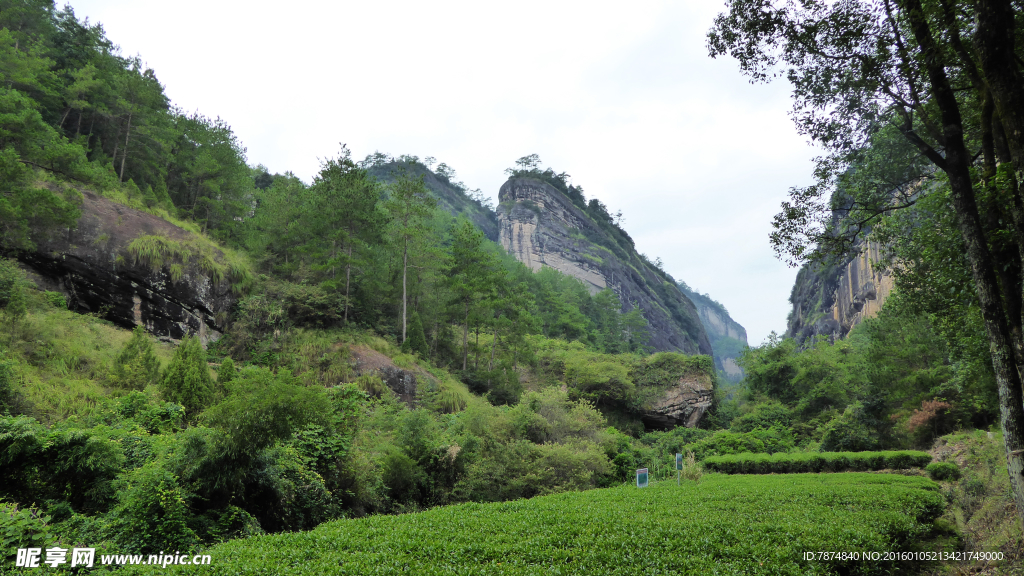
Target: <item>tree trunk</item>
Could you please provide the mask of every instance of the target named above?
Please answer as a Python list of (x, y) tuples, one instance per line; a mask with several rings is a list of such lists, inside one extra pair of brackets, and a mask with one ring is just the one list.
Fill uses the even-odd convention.
[(352, 247), (349, 245), (348, 252), (348, 259), (346, 269), (346, 284), (345, 293), (344, 314), (343, 319), (345, 324), (347, 325), (350, 293), (350, 277), (351, 267)]
[(479, 323), (475, 331), (476, 336), (475, 347), (475, 370), (479, 370), (479, 361), (480, 351), (479, 344), (480, 326)]
[(488, 367), (489, 371), (493, 370), (493, 363), (495, 354), (496, 346), (498, 339), (498, 334), (497, 323), (495, 323), (492, 345)]
[(407, 262), (408, 258), (408, 239), (406, 239), (403, 249), (403, 264), (402, 287), (402, 343), (404, 343), (406, 339), (406, 335), (407, 327), (406, 323), (407, 315), (407, 270), (408, 266)]
[(942, 54), (933, 38), (919, 0), (907, 0), (910, 27), (922, 51), (923, 61), (930, 81), (935, 102), (940, 110), (943, 134), (946, 140), (946, 172), (949, 180), (957, 223), (963, 238), (988, 336), (1000, 403), (1001, 424), (1007, 453), (1008, 471), (1020, 521), (1024, 526), (1024, 395), (1004, 311), (1001, 305), (995, 271), (981, 224), (970, 174), (971, 158), (964, 143), (962, 119), (957, 101), (946, 74)]
[[(130, 138), (130, 133), (132, 117), (132, 113), (130, 111), (128, 118), (125, 143), (123, 152), (122, 153), (122, 161), (119, 176), (119, 182), (123, 182), (124, 173)], [(116, 156), (115, 159), (116, 162)]]
[(468, 357), (468, 328), (469, 306), (469, 301), (466, 299), (465, 306), (464, 337), (463, 336), (464, 353), (462, 369), (464, 373), (467, 369)]

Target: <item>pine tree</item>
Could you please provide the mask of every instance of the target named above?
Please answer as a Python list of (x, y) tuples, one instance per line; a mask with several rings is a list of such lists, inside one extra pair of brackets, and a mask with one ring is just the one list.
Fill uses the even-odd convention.
[(178, 346), (163, 378), (163, 393), (166, 399), (182, 405), (189, 416), (193, 417), (203, 409), (212, 396), (212, 381), (206, 361), (206, 355), (197, 337), (186, 336)]
[(153, 344), (151, 340), (143, 327), (137, 325), (134, 329), (131, 337), (115, 358), (110, 377), (112, 384), (120, 388), (142, 390), (148, 385), (157, 383), (159, 378), (159, 361), (155, 356)]
[(401, 346), (401, 350), (406, 353), (415, 352), (422, 358), (427, 358), (429, 351), (422, 322), (418, 312), (413, 311), (410, 316), (408, 330), (408, 336)]

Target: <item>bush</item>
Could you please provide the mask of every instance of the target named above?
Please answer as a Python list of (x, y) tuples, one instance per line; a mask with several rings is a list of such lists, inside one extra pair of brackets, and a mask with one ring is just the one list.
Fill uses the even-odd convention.
[(46, 291), (43, 295), (45, 301), (52, 307), (60, 309), (67, 309), (68, 306), (67, 301), (64, 295), (58, 292)]
[(38, 548), (44, 548), (52, 544), (54, 539), (47, 524), (50, 520), (50, 516), (45, 516), (36, 508), (19, 509), (16, 503), (0, 502), (0, 549), (6, 551), (0, 557), (0, 561), (13, 562), (16, 549), (33, 547)]
[(26, 305), (22, 285), (24, 281), (22, 272), (13, 261), (0, 259), (0, 309), (13, 317), (20, 317), (26, 313)]
[(820, 448), (824, 451), (865, 451), (879, 448), (877, 434), (866, 421), (867, 417), (862, 404), (856, 403), (847, 407), (843, 413), (835, 417), (825, 425)]
[(917, 468), (925, 467), (932, 459), (931, 455), (923, 452), (909, 451), (891, 451), (887, 452), (842, 452), (762, 454), (737, 454), (707, 457), (702, 462), (708, 470), (730, 474), (809, 473)]
[(133, 330), (131, 337), (114, 360), (110, 376), (111, 384), (120, 388), (142, 390), (148, 385), (157, 383), (159, 378), (159, 361), (154, 352), (154, 348), (150, 338), (143, 327), (137, 325)]
[(197, 535), (188, 525), (188, 520), (191, 516), (187, 502), (188, 493), (179, 485), (177, 477), (154, 463), (130, 472), (121, 482), (122, 488), (119, 495), (120, 503), (110, 514), (113, 537), (125, 552), (145, 554), (176, 550), (187, 551), (199, 543)]
[(206, 355), (197, 337), (186, 336), (175, 350), (174, 355), (164, 375), (162, 386), (165, 398), (184, 407), (189, 418), (194, 419), (210, 400), (213, 392), (212, 381), (206, 359)]
[(961, 474), (959, 467), (956, 464), (948, 462), (932, 462), (925, 469), (933, 479), (938, 481), (947, 480), (956, 480), (960, 478)]
[(758, 428), (767, 429), (774, 427), (788, 427), (791, 423), (792, 418), (790, 409), (778, 402), (767, 402), (756, 406), (752, 411), (736, 418), (731, 422), (730, 431), (741, 433), (750, 432)]

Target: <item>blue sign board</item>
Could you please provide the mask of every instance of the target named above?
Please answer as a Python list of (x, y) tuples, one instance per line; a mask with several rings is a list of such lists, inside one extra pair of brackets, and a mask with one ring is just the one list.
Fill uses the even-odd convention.
[(648, 471), (647, 467), (642, 469), (638, 469), (636, 473), (636, 480), (638, 488), (643, 488), (648, 486)]

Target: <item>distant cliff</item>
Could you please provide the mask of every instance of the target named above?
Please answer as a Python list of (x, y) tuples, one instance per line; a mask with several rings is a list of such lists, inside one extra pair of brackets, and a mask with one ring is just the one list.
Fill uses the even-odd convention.
[(743, 377), (743, 372), (737, 362), (738, 356), (748, 344), (745, 328), (732, 319), (725, 307), (706, 294), (701, 294), (693, 290), (684, 282), (679, 282), (679, 288), (696, 306), (701, 320), (711, 342), (716, 368), (724, 372), (730, 380), (737, 381)]
[(650, 326), (652, 347), (656, 350), (712, 355), (712, 347), (696, 307), (677, 287), (670, 276), (650, 264), (636, 252), (631, 239), (606, 218), (601, 222), (552, 185), (537, 178), (517, 177), (507, 181), (500, 189), (497, 213), (500, 243), (520, 261), (535, 270), (547, 266), (580, 279), (593, 294), (607, 287), (615, 291), (626, 311), (637, 305)]
[(838, 266), (826, 267), (808, 264), (799, 271), (790, 299), (793, 308), (789, 316), (787, 334), (802, 343), (816, 336), (826, 336), (833, 339), (845, 337), (851, 329), (864, 319), (876, 316), (893, 288), (893, 279), (886, 271), (878, 269), (876, 263), (880, 261), (879, 247), (876, 243), (868, 242), (857, 256)]

